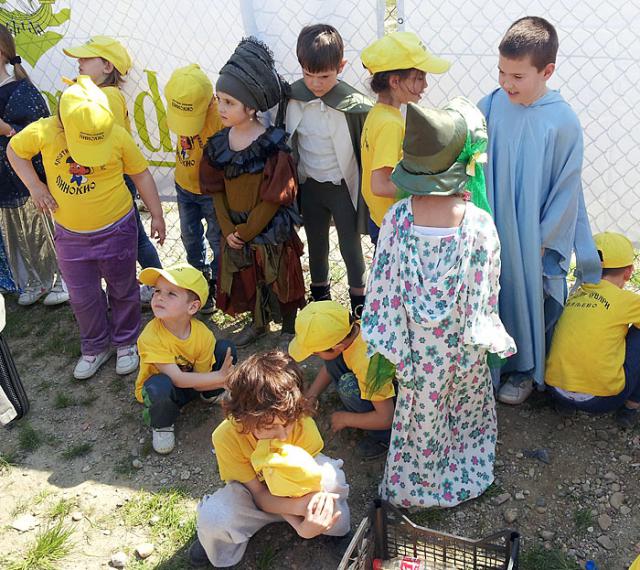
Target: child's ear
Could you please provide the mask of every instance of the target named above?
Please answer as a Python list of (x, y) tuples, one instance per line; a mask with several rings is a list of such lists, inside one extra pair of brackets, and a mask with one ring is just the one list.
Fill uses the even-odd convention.
[(104, 65), (104, 71), (106, 74), (110, 74), (115, 68), (112, 62), (103, 59)]
[(347, 60), (346, 59), (342, 59), (341, 63), (339, 65), (337, 72), (339, 75), (343, 71), (346, 64), (347, 64)]
[(201, 300), (195, 300), (190, 303), (190, 304), (188, 308), (188, 314), (191, 316), (195, 315), (200, 309), (202, 305), (200, 301)]
[(548, 63), (543, 70), (543, 76), (545, 80), (548, 80), (553, 74), (555, 70), (555, 63)]

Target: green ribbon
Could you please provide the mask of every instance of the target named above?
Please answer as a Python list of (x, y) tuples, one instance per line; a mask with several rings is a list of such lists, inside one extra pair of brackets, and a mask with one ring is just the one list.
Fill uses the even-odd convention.
[(471, 202), (479, 208), (484, 210), (491, 215), (492, 213), (487, 197), (483, 164), (487, 159), (486, 151), (487, 143), (487, 139), (479, 139), (472, 143), (470, 133), (467, 134), (464, 146), (456, 161), (466, 164), (466, 172), (469, 178), (465, 186), (471, 195)]

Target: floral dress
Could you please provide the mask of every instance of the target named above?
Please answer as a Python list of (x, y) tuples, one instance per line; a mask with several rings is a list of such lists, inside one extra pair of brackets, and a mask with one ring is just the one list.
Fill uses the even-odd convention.
[(423, 236), (414, 231), (410, 197), (395, 204), (384, 219), (367, 289), (367, 298), (362, 320), (362, 332), (371, 353), (379, 353), (396, 365), (399, 388), (389, 451), (380, 490), (382, 497), (399, 506), (448, 507), (478, 496), (492, 483), (497, 427), (495, 404), (487, 358), (488, 351), (504, 357), (515, 353), (515, 346), (498, 317), (497, 304), (499, 289), (500, 245), (493, 221), (487, 213), (468, 203), (463, 221), (454, 234), (447, 236)]

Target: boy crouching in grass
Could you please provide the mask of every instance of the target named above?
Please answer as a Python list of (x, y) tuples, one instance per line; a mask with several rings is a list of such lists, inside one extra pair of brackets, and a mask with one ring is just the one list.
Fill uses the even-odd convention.
[[(332, 459), (320, 453), (324, 444), (317, 427), (311, 416), (312, 406), (304, 396), (302, 374), (295, 362), (283, 352), (276, 350), (252, 356), (234, 369), (227, 382), (227, 397), (222, 403), (226, 418), (215, 430), (212, 437), (220, 474), (226, 485), (211, 495), (205, 495), (198, 507), (197, 531), (199, 537), (191, 546), (189, 553), (192, 566), (205, 566), (210, 563), (217, 567), (233, 566), (242, 559), (250, 537), (268, 523), (287, 521), (302, 538), (313, 538), (320, 535), (343, 536), (349, 532), (350, 516), (347, 501), (349, 487), (346, 483), (341, 460)], [(286, 443), (302, 452), (281, 455), (277, 467), (281, 476), (275, 477), (272, 468), (264, 467), (266, 454), (281, 447)], [(322, 473), (318, 490), (298, 496), (307, 483), (312, 489), (318, 468)], [(307, 454), (313, 457), (315, 465), (309, 465), (304, 458)]]

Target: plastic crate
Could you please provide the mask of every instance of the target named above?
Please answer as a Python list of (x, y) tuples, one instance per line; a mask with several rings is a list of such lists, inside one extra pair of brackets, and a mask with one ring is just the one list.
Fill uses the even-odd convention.
[(360, 524), (337, 570), (371, 570), (373, 558), (390, 559), (405, 555), (415, 557), (426, 561), (428, 570), (514, 570), (518, 569), (519, 533), (512, 530), (503, 530), (480, 540), (472, 540), (424, 528), (414, 524), (397, 509), (385, 501), (377, 500), (373, 505), (370, 514)]

